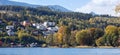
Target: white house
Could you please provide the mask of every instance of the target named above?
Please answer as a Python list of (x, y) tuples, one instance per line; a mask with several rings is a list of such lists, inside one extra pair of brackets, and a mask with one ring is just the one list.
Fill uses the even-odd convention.
[(7, 33), (9, 36), (12, 36), (16, 33), (14, 31), (10, 30), (8, 30)]
[(43, 25), (47, 27), (54, 27), (56, 25), (55, 22), (44, 22)]
[(31, 25), (35, 27), (39, 30), (43, 32), (40, 32), (45, 36), (52, 34), (53, 34), (58, 31), (58, 26), (56, 26), (55, 22), (46, 22), (42, 23), (34, 23)]
[(35, 27), (38, 29), (43, 30), (47, 30), (47, 28), (43, 25), (42, 24)]
[(35, 27), (41, 25), (38, 23), (34, 23), (31, 25)]
[(36, 25), (36, 23), (34, 23), (31, 25), (35, 27)]
[(6, 26), (6, 29), (14, 29), (14, 26), (12, 25), (8, 25), (10, 26)]
[(44, 36), (48, 36), (48, 35), (56, 33), (53, 31), (44, 31), (42, 32)]
[(58, 31), (58, 27), (56, 26), (54, 27), (48, 27), (47, 29), (51, 31), (57, 32)]
[(0, 24), (3, 23), (1, 19), (0, 21)]
[(47, 30), (47, 29), (43, 24), (39, 24), (37, 23), (32, 25), (35, 27), (37, 27), (35, 28), (45, 31), (43, 30)]
[(22, 24), (20, 25), (27, 26), (31, 25), (32, 24), (28, 21), (24, 21), (20, 23)]

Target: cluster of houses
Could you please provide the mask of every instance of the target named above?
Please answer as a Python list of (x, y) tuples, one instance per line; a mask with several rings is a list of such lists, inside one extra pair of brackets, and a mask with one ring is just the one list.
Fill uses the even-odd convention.
[[(27, 26), (35, 28), (35, 30), (30, 32), (32, 32), (32, 34), (37, 35), (42, 34), (44, 36), (48, 36), (49, 34), (53, 34), (57, 32), (59, 28), (58, 29), (58, 25), (57, 27), (55, 22), (48, 22), (48, 21), (41, 23), (31, 23), (27, 21), (22, 21), (24, 22), (18, 23), (24, 27), (20, 27), (23, 29), (25, 29), (26, 26), (27, 28)], [(7, 34), (10, 36), (14, 36), (15, 34), (15, 30), (14, 32), (15, 28), (15, 25), (8, 25), (6, 26)], [(17, 25), (17, 24), (16, 23), (16, 25)]]
[[(46, 36), (50, 34), (53, 34), (58, 31), (58, 26), (56, 26), (55, 22), (46, 22), (42, 23), (33, 23), (32, 26), (36, 28), (36, 29), (41, 31), (44, 36)], [(33, 31), (33, 33), (34, 33), (34, 32)], [(35, 33), (36, 33), (36, 32), (35, 31)]]
[(12, 30), (14, 30), (14, 26), (10, 25), (11, 26), (6, 26), (7, 34), (10, 36), (14, 36), (15, 32)]

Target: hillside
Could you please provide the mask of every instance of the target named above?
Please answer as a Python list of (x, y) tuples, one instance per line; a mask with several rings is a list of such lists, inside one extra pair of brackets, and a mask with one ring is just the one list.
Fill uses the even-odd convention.
[[(119, 20), (119, 18), (106, 15), (98, 15), (92, 16), (92, 14), (87, 14), (75, 12), (60, 12), (52, 11), (46, 7), (41, 7), (33, 8), (29, 7), (17, 6), (13, 6), (7, 5), (9, 6), (0, 6), (0, 19), (5, 22), (6, 25), (5, 26), (10, 22), (14, 22), (13, 21), (17, 22), (21, 22), (26, 20), (29, 21), (33, 22), (37, 22), (40, 23), (38, 22), (50, 21), (54, 21), (58, 26), (62, 25), (66, 25), (71, 27), (71, 30), (79, 30), (88, 28), (95, 27), (104, 29), (107, 25), (111, 25), (120, 26), (119, 23), (120, 25)], [(101, 18), (96, 18), (96, 17), (100, 17)]]
[(58, 12), (60, 11), (56, 12), (58, 11), (53, 11), (50, 9), (46, 7), (41, 7), (33, 8), (29, 7), (17, 6), (13, 6), (7, 5), (9, 6), (0, 6), (0, 10), (9, 11), (17, 12), (22, 13), (22, 12), (26, 14), (25, 12), (29, 12), (29, 14), (34, 15), (43, 15), (54, 16), (58, 15), (60, 17), (58, 18), (67, 17), (71, 18), (72, 16), (72, 18), (83, 19), (87, 19), (91, 17), (91, 15), (89, 14), (80, 13), (74, 12)]
[(39, 7), (45, 7), (53, 11), (68, 12), (72, 12), (71, 11), (61, 6), (57, 5), (49, 5), (45, 6), (39, 5), (30, 4), (26, 3), (13, 1), (9, 0), (0, 0), (0, 5), (5, 5), (18, 6), (30, 7), (34, 8)]
[[(39, 7), (35, 8), (29, 7), (19, 6), (6, 5), (2, 6), (4, 5), (0, 6), (0, 40), (3, 44), (0, 45), (3, 47), (11, 47), (12, 45), (11, 43), (14, 43), (14, 46), (18, 46), (20, 44), (21, 46), (18, 47), (22, 47), (30, 47), (26, 45), (30, 45), (34, 43), (38, 43), (34, 46), (31, 47), (50, 47), (48, 46), (66, 47), (70, 47), (82, 45), (95, 46), (103, 45), (103, 47), (106, 43), (105, 40), (109, 41), (109, 43), (107, 43), (110, 47), (111, 46), (117, 45), (116, 43), (112, 43), (111, 42), (111, 40), (115, 42), (117, 42), (118, 37), (120, 34), (118, 36), (118, 30), (120, 30), (120, 18), (106, 15), (95, 15), (82, 13), (74, 12), (66, 12), (52, 11), (50, 8), (46, 7)], [(53, 24), (50, 26), (48, 26), (48, 24)], [(110, 46), (109, 44), (111, 43), (111, 45)], [(79, 41), (83, 40), (82, 41), (82, 42)], [(112, 31), (112, 35), (111, 33)], [(114, 33), (114, 37), (113, 35)], [(109, 37), (110, 35), (110, 39)], [(106, 34), (107, 33), (109, 34)], [(107, 38), (109, 39), (106, 39)], [(113, 40), (114, 39), (116, 40)], [(103, 41), (105, 42), (102, 42)]]

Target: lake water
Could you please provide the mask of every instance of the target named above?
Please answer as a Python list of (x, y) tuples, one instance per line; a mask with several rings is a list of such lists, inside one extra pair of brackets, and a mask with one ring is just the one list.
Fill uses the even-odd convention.
[(108, 49), (104, 49), (100, 48), (102, 49), (96, 48), (0, 48), (0, 55), (120, 55), (120, 50), (118, 47), (118, 49), (116, 48), (112, 49), (114, 48)]

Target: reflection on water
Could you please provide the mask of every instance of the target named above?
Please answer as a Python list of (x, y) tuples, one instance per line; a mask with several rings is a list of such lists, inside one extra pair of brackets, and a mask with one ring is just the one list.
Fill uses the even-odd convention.
[(120, 55), (120, 50), (118, 49), (105, 49), (91, 48), (81, 48), (83, 49), (79, 48), (1, 48), (0, 51), (0, 55)]

